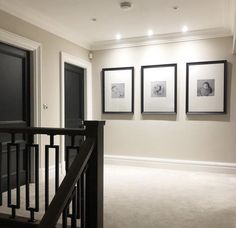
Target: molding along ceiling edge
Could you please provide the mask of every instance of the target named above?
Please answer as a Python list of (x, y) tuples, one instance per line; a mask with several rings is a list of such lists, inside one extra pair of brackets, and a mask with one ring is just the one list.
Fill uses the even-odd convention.
[(108, 41), (94, 42), (92, 45), (92, 51), (101, 50), (111, 49), (124, 48), (141, 46), (154, 45), (169, 43), (172, 43), (190, 41), (205, 39), (217, 38), (222, 37), (232, 37), (233, 35), (231, 30), (229, 29), (224, 28), (220, 27), (221, 28), (205, 29), (206, 30), (191, 31), (184, 33), (180, 32), (178, 33), (174, 33), (159, 35), (154, 35), (151, 37), (144, 36), (146, 37), (144, 37), (128, 38), (120, 40), (112, 40)]

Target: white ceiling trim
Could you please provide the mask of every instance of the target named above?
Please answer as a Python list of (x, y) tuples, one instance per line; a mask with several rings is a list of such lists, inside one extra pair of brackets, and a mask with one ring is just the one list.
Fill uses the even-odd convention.
[(6, 5), (4, 2), (0, 2), (0, 9), (27, 22), (36, 26), (51, 33), (69, 41), (84, 48), (89, 50), (91, 48), (89, 43), (86, 43), (81, 41), (80, 42), (78, 38), (75, 38), (75, 36), (71, 35), (71, 32), (67, 30), (67, 29), (60, 25), (56, 22), (49, 18), (44, 15), (40, 14), (32, 9), (27, 9), (28, 14), (27, 15), (19, 8), (19, 10), (9, 4), (9, 1)]
[(168, 43), (173, 43), (180, 42), (197, 40), (214, 38), (221, 37), (228, 37), (233, 35), (231, 30), (230, 29), (222, 28), (216, 28), (212, 29), (202, 30), (191, 32), (183, 33), (179, 33), (160, 35), (156, 35), (151, 38), (147, 37), (130, 38), (126, 39), (118, 40), (120, 41), (114, 40), (102, 42), (95, 42), (92, 46), (92, 51), (99, 50), (113, 49), (122, 48), (135, 47), (139, 46), (154, 45)]

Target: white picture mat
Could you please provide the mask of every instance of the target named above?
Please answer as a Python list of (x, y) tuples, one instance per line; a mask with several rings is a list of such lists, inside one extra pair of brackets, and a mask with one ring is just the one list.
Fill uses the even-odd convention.
[[(189, 65), (189, 90), (188, 94), (189, 98), (188, 105), (188, 111), (191, 112), (223, 112), (224, 110), (224, 63), (220, 63), (218, 64), (213, 64), (193, 65)], [(197, 81), (204, 79), (214, 79), (215, 81), (215, 88), (214, 96), (197, 96)]]
[[(112, 70), (104, 71), (104, 87), (105, 108), (104, 112), (132, 112), (132, 69), (129, 69), (125, 70)], [(112, 92), (111, 88), (113, 83), (125, 83), (125, 98), (112, 98)]]
[[(148, 68), (144, 68), (143, 75), (144, 90), (143, 91), (144, 112), (174, 112), (175, 110), (175, 69), (174, 65), (169, 67), (164, 67)], [(155, 82), (153, 81), (166, 81), (166, 97), (151, 97), (151, 82)]]

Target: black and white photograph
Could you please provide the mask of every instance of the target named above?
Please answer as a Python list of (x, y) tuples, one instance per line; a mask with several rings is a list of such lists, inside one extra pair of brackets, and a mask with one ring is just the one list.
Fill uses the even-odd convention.
[(125, 83), (112, 83), (111, 87), (112, 93), (112, 98), (125, 98)]
[(166, 97), (166, 81), (160, 81), (154, 82), (156, 81), (152, 82), (151, 83), (151, 97)]
[(187, 63), (186, 98), (186, 114), (226, 114), (226, 88), (227, 66), (227, 60), (221, 60), (219, 61), (197, 62)]
[(176, 114), (177, 110), (177, 101), (176, 97), (177, 93), (177, 87), (176, 83), (177, 79), (177, 64), (165, 64), (163, 65), (158, 65), (142, 66), (141, 69), (141, 112), (144, 114)]
[(103, 89), (102, 93), (103, 109), (103, 113), (133, 113), (134, 107), (134, 67), (121, 67), (117, 68), (106, 68), (102, 69)]
[(204, 79), (202, 80), (197, 80), (197, 96), (214, 96), (215, 86), (215, 80), (213, 79)]

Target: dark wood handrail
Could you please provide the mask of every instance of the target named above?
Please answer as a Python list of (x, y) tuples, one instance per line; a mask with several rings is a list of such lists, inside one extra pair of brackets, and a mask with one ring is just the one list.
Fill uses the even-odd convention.
[(38, 227), (41, 228), (51, 228), (55, 227), (59, 219), (61, 214), (65, 208), (71, 196), (75, 186), (79, 179), (84, 169), (85, 168), (92, 153), (95, 145), (95, 139), (91, 138), (87, 138), (85, 142), (82, 145), (80, 151), (73, 162), (69, 169), (67, 174), (60, 186), (49, 207), (42, 219)]
[[(81, 227), (92, 228), (103, 228), (103, 172), (104, 144), (104, 121), (82, 121), (79, 129), (66, 129), (37, 127), (29, 128), (9, 128), (7, 125), (0, 128), (0, 134), (8, 135), (7, 139), (2, 143), (0, 141), (0, 149), (7, 151), (7, 164), (8, 164), (24, 150), (26, 161), (25, 177), (26, 189), (25, 210), (30, 212), (29, 218), (24, 218), (20, 219), (17, 214), (21, 206), (8, 201), (8, 206), (11, 210), (11, 218), (7, 215), (0, 214), (0, 226), (7, 224), (7, 227), (22, 227), (55, 228), (61, 215), (63, 215), (62, 224), (65, 228), (69, 219), (71, 219), (71, 224), (74, 228), (78, 222), (79, 222)], [(46, 212), (41, 222), (35, 220), (35, 214), (38, 213), (40, 201), (39, 196), (39, 175), (40, 153), (45, 153), (45, 208)], [(61, 145), (55, 142), (55, 136), (67, 136), (70, 141), (64, 148), (66, 155), (65, 161), (67, 174), (59, 187), (60, 160), (59, 158)], [(49, 186), (49, 161), (51, 150), (55, 157), (55, 184), (56, 194), (49, 206), (50, 187)], [(7, 185), (12, 182), (12, 175), (8, 174), (4, 181), (4, 189), (8, 189), (8, 199), (11, 199), (12, 191), (11, 193), (12, 186)], [(16, 175), (16, 179), (18, 192), (16, 201), (20, 200), (20, 193), (21, 189), (20, 185), (21, 171), (18, 164)], [(36, 183), (34, 189), (35, 193), (34, 197), (35, 203), (35, 207), (30, 207), (31, 192), (30, 185), (31, 181)], [(37, 142), (33, 136), (43, 135), (50, 139), (44, 146)], [(72, 151), (77, 151), (77, 155), (70, 166), (69, 156)], [(70, 202), (72, 205), (72, 210), (68, 212), (68, 206)], [(25, 141), (20, 141), (18, 136), (24, 136)], [(11, 166), (7, 165), (7, 172), (11, 172)], [(14, 157), (10, 155), (13, 150), (16, 151)], [(86, 138), (86, 140), (81, 146), (80, 142)], [(0, 191), (0, 204), (2, 195)], [(30, 160), (34, 163), (31, 167)], [(77, 221), (78, 217), (81, 221)]]
[(13, 128), (1, 127), (0, 129), (0, 133), (21, 134), (19, 133), (26, 134), (30, 134), (35, 135), (39, 134), (52, 135), (68, 135), (72, 136), (77, 135), (86, 135), (86, 129), (81, 128), (77, 129), (63, 128), (42, 128), (37, 127), (19, 128), (21, 127)]

